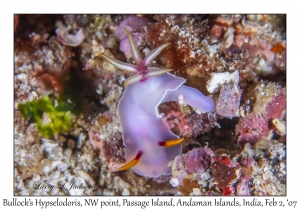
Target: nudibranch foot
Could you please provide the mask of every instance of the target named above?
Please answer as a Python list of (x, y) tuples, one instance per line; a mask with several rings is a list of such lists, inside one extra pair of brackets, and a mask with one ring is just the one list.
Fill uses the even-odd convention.
[(184, 138), (182, 138), (178, 139), (165, 141), (159, 141), (158, 144), (159, 146), (170, 147), (175, 146), (181, 144), (184, 140)]
[(143, 153), (142, 151), (139, 151), (134, 159), (133, 159), (126, 164), (119, 168), (118, 170), (120, 171), (127, 170), (135, 166), (139, 161), (139, 160), (141, 157)]

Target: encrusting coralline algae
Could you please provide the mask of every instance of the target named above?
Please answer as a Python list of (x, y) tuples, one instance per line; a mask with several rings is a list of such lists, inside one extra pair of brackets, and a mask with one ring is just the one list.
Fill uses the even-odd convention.
[[(15, 15), (15, 64), (14, 72), (15, 102), (14, 135), (15, 195), (244, 195), (286, 195), (286, 92), (286, 32), (284, 15), (179, 15)], [(65, 181), (70, 189), (71, 183), (82, 184), (85, 188), (68, 190), (54, 187)], [(40, 189), (23, 188), (28, 181), (41, 183), (49, 188)], [(200, 96), (204, 99), (199, 105), (208, 104), (204, 109), (190, 101)], [(40, 106), (45, 98), (50, 104), (47, 109)], [(174, 88), (170, 88), (166, 80), (177, 82)], [(56, 122), (69, 122), (68, 126), (58, 127)], [(140, 150), (142, 155), (135, 160)], [(167, 95), (166, 89), (172, 89)], [(151, 113), (147, 118), (144, 113)]]

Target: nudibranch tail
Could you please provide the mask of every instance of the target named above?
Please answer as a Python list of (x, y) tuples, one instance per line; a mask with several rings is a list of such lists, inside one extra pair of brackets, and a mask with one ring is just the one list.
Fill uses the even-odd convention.
[(169, 140), (164, 142), (162, 141), (158, 142), (158, 144), (159, 146), (170, 147), (178, 145), (184, 141), (184, 138), (179, 138), (181, 139)]
[(146, 66), (148, 66), (155, 57), (164, 49), (172, 43), (169, 43), (159, 46), (153, 50), (145, 57), (144, 61)]
[(115, 59), (107, 56), (103, 54), (99, 55), (108, 61), (113, 65), (119, 69), (122, 70), (128, 71), (137, 72), (137, 70), (135, 66), (131, 64), (122, 62)]
[(139, 151), (135, 158), (133, 159), (129, 162), (123, 166), (118, 169), (120, 171), (127, 170), (131, 168), (136, 165), (139, 161), (139, 160), (141, 157), (143, 153), (142, 151)]
[(125, 29), (127, 33), (128, 38), (130, 46), (131, 53), (133, 57), (136, 62), (137, 66), (138, 65), (140, 64), (142, 60), (139, 52), (135, 43), (131, 34), (128, 30)]

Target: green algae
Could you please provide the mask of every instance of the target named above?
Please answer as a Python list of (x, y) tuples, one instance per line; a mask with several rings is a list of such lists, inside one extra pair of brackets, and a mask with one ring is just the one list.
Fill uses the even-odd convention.
[(18, 104), (18, 108), (22, 114), (23, 118), (27, 120), (33, 120), (36, 125), (39, 132), (41, 136), (48, 138), (56, 134), (66, 131), (71, 127), (72, 123), (71, 116), (72, 104), (65, 100), (61, 100), (55, 101), (46, 96), (35, 101), (31, 101), (23, 104)]

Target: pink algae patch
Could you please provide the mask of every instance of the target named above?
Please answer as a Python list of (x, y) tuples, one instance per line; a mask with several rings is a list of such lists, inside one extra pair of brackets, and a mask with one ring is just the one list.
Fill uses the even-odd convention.
[(240, 104), (241, 92), (240, 88), (237, 86), (232, 84), (228, 84), (221, 89), (217, 104), (216, 105), (216, 110), (219, 115), (230, 118), (234, 117), (239, 108)]
[(274, 99), (267, 105), (266, 110), (265, 118), (267, 119), (274, 118), (281, 118), (281, 116), (283, 112), (286, 108), (286, 95), (283, 93), (282, 93), (279, 95), (274, 97)]
[(249, 186), (248, 185), (250, 180), (250, 176), (243, 176), (239, 182), (237, 183), (236, 188), (236, 195), (245, 196), (246, 196), (250, 195), (249, 188)]
[(269, 132), (268, 122), (261, 116), (255, 115), (251, 112), (249, 115), (244, 118), (242, 118), (236, 128), (236, 133), (241, 135), (238, 141), (239, 145), (243, 145), (247, 142), (253, 144), (263, 137), (264, 137), (268, 136)]
[(192, 174), (197, 172), (201, 174), (208, 169), (208, 168), (210, 164), (210, 156), (202, 149), (195, 149), (185, 155), (183, 155), (184, 163), (185, 161), (185, 166), (187, 171)]

